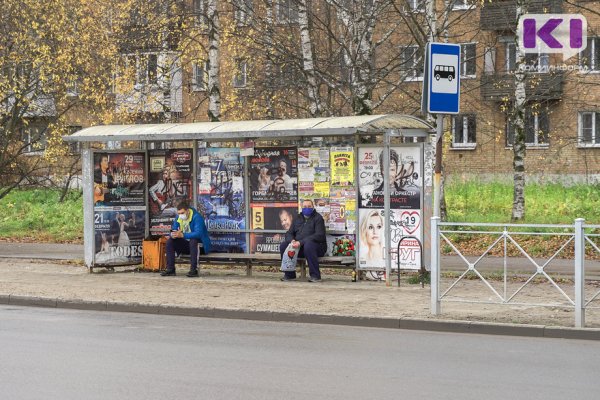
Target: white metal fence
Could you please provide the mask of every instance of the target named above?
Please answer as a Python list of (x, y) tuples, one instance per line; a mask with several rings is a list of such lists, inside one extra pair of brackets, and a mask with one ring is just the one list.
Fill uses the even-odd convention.
[[(437, 315), (441, 313), (441, 300), (518, 305), (559, 306), (574, 308), (575, 327), (585, 327), (585, 309), (600, 308), (600, 293), (597, 277), (586, 276), (586, 249), (590, 254), (600, 255), (599, 237), (600, 225), (586, 225), (584, 219), (576, 219), (572, 225), (538, 225), (441, 222), (438, 217), (433, 217), (431, 225), (431, 313)], [(517, 296), (521, 294), (537, 279), (551, 284), (549, 286), (560, 299), (558, 303), (537, 302), (532, 299), (528, 301), (517, 301)], [(452, 290), (470, 278), (480, 280), (490, 292), (488, 299), (451, 297)], [(522, 242), (523, 238), (533, 236), (554, 238), (557, 249), (546, 254), (542, 261), (528, 252)], [(486, 235), (491, 242), (484, 253), (474, 258), (465, 256), (458, 239), (466, 235)], [(523, 270), (516, 286), (512, 280), (509, 286), (509, 278), (516, 273), (508, 267), (515, 258), (508, 255), (508, 247), (518, 252), (519, 256), (533, 272), (527, 271), (523, 276)], [(442, 247), (455, 255), (454, 259), (459, 261), (458, 276), (444, 274), (444, 282), (446, 286), (442, 289), (442, 270), (446, 271), (442, 261)], [(493, 249), (497, 250), (499, 246), (502, 251), (502, 263), (491, 270), (484, 271), (483, 262)], [(561, 257), (567, 252), (571, 257), (562, 273), (572, 277), (572, 279), (562, 279), (558, 274), (548, 273), (550, 264), (561, 262), (564, 267), (565, 261)], [(492, 284), (491, 275), (496, 274), (498, 269), (502, 270), (502, 284)], [(453, 270), (457, 272), (457, 265), (453, 265)]]

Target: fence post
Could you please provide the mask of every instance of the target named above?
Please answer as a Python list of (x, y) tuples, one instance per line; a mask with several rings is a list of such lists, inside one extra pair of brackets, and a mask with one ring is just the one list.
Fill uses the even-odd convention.
[(575, 269), (575, 328), (583, 328), (585, 325), (585, 294), (584, 290), (585, 272), (584, 266), (585, 254), (585, 243), (584, 226), (585, 219), (581, 218), (577, 218), (574, 225), (575, 257), (574, 265)]
[(431, 291), (431, 315), (439, 315), (441, 311), (439, 295), (440, 262), (439, 233), (439, 228), (438, 224), (440, 221), (440, 217), (431, 217), (431, 273), (430, 277), (431, 285), (430, 283)]

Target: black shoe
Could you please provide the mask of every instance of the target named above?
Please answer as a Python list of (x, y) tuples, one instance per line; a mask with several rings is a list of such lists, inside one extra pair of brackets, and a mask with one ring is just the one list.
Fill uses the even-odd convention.
[(311, 277), (308, 278), (308, 282), (317, 283), (317, 282), (321, 282), (322, 280), (319, 278), (315, 278), (311, 276)]
[(160, 273), (161, 276), (175, 276), (176, 274), (175, 270), (165, 270)]
[(284, 276), (280, 278), (280, 281), (291, 281), (296, 279), (297, 278), (292, 278), (285, 276)]
[(185, 275), (188, 277), (198, 277), (199, 275), (199, 273), (197, 269), (192, 269)]

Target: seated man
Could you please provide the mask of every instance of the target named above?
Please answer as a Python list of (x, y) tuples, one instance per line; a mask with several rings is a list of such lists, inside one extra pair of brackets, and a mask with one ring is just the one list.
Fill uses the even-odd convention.
[[(326, 253), (327, 247), (326, 240), (325, 225), (323, 217), (315, 211), (313, 201), (309, 199), (302, 201), (302, 212), (295, 217), (290, 228), (286, 234), (286, 240), (280, 246), (280, 251), (282, 258), (287, 246), (291, 243), (293, 247), (299, 251), (299, 257), (306, 258), (309, 268), (309, 282), (321, 282), (321, 276), (318, 261), (318, 257), (322, 257)], [(291, 272), (285, 272), (281, 280), (285, 281), (296, 279), (296, 271)]]
[(187, 274), (188, 277), (198, 277), (198, 271), (197, 267), (198, 257), (198, 244), (202, 241), (204, 253), (206, 254), (210, 253), (211, 243), (203, 217), (199, 213), (196, 209), (190, 207), (187, 198), (179, 201), (176, 206), (177, 210), (177, 216), (172, 225), (170, 237), (167, 241), (166, 248), (167, 257), (166, 264), (166, 270), (161, 273), (162, 276), (175, 276), (175, 253), (182, 254), (190, 254), (190, 260), (191, 266), (190, 270)]

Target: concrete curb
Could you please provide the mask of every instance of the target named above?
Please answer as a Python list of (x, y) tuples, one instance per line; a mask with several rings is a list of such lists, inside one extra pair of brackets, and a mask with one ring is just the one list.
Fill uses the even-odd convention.
[(535, 325), (490, 323), (480, 322), (430, 319), (361, 317), (315, 314), (305, 314), (281, 312), (184, 307), (168, 305), (162, 305), (120, 302), (72, 300), (15, 295), (0, 295), (0, 305), (7, 305), (101, 311), (126, 312), (212, 318), (235, 319), (278, 322), (306, 323), (394, 329), (419, 330), (439, 332), (466, 333), (478, 334), (556, 338), (586, 340), (600, 340), (600, 329), (592, 328), (577, 328)]

